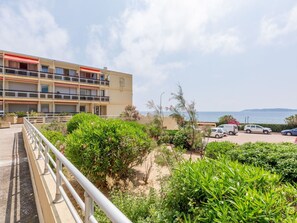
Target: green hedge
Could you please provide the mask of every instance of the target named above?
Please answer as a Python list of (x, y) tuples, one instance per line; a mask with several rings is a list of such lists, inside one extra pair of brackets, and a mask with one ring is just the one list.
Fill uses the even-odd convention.
[(297, 192), (295, 188), (288, 184), (284, 186), (281, 182), (281, 176), (267, 172), (261, 168), (245, 165), (239, 163), (226, 160), (221, 160), (204, 159), (196, 162), (186, 162), (182, 164), (173, 172), (172, 176), (169, 180), (169, 184), (164, 202), (164, 213), (167, 217), (167, 222), (231, 222), (293, 222), (297, 219), (297, 213), (295, 207), (297, 203)]
[(239, 147), (239, 145), (238, 144), (226, 141), (222, 141), (224, 142), (211, 142), (207, 144), (205, 152), (205, 155), (210, 158), (216, 159), (222, 156), (226, 155), (227, 152), (234, 149)]
[(206, 156), (213, 158), (216, 158), (220, 156), (225, 156), (233, 160), (236, 160), (242, 163), (249, 164), (262, 167), (267, 170), (283, 175), (283, 180), (291, 182), (297, 182), (297, 145), (290, 143), (265, 143), (261, 142), (253, 143), (247, 143), (242, 145), (238, 145), (230, 143), (222, 142), (216, 142), (214, 143), (209, 143), (206, 148)]

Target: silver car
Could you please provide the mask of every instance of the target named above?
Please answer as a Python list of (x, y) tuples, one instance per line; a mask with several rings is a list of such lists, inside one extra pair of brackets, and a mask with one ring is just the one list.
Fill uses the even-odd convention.
[(210, 137), (221, 138), (224, 136), (223, 130), (220, 128), (211, 128)]
[(261, 133), (268, 134), (272, 132), (273, 131), (269, 128), (263, 127), (259, 125), (247, 125), (244, 127), (244, 131), (247, 133)]

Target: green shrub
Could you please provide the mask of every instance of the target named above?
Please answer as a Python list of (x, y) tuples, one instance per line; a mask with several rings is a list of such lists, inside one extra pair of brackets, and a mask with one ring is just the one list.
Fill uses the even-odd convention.
[(126, 177), (133, 166), (141, 164), (151, 148), (151, 141), (146, 132), (143, 131), (142, 127), (121, 120), (109, 119), (105, 120), (101, 119), (93, 122), (84, 122), (78, 126), (80, 127), (67, 136), (67, 141), (66, 156), (70, 159), (72, 163), (80, 169), (92, 182), (105, 183), (106, 177), (121, 178)]
[[(111, 196), (111, 200), (130, 220), (135, 223), (150, 223), (161, 222), (158, 219), (158, 213), (160, 209), (160, 203), (159, 198), (155, 192), (155, 191), (151, 190), (148, 195), (142, 194), (138, 194), (124, 193), (120, 191), (116, 192), (112, 192)], [(95, 214), (98, 221), (104, 223), (109, 223), (110, 221), (101, 210), (97, 209)]]
[(41, 130), (45, 130), (56, 131), (60, 132), (64, 135), (68, 134), (67, 133), (67, 127), (66, 123), (56, 122), (58, 121), (54, 121), (49, 124), (44, 124), (41, 126)]
[(96, 115), (88, 113), (80, 113), (75, 115), (74, 115), (68, 123), (67, 121), (67, 130), (70, 134), (71, 133), (76, 129), (78, 128), (81, 123), (86, 122), (91, 122), (96, 121), (100, 119), (100, 117)]
[(65, 140), (65, 134), (64, 136), (62, 132), (61, 132), (50, 130), (48, 130), (42, 129), (41, 132), (57, 149), (60, 149), (60, 146), (64, 144)]
[(233, 160), (237, 160), (242, 163), (251, 164), (257, 166), (263, 167), (267, 170), (283, 175), (284, 180), (292, 182), (297, 182), (297, 145), (290, 143), (282, 143), (278, 144), (272, 143), (263, 143), (257, 142), (259, 143), (247, 143), (242, 145), (237, 149), (231, 150), (227, 153), (229, 157)]
[(216, 159), (220, 156), (223, 156), (230, 150), (237, 148), (240, 145), (226, 141), (222, 142), (211, 142), (207, 144), (206, 149), (206, 156), (210, 158)]
[(14, 114), (16, 114), (18, 118), (26, 117), (27, 116), (26, 112), (22, 111), (19, 111)]
[(189, 142), (191, 139), (189, 135), (190, 134), (186, 129), (182, 129), (178, 131), (177, 131), (174, 136), (173, 141), (173, 143), (175, 147), (179, 147), (183, 149), (190, 149), (191, 147), (190, 143)]
[(294, 222), (297, 218), (297, 213), (295, 207), (297, 203), (297, 191), (292, 185), (281, 185), (281, 176), (269, 173), (261, 168), (243, 165), (239, 163), (226, 160), (221, 161), (208, 159), (204, 159), (196, 162), (192, 162), (188, 161), (183, 163), (177, 168), (172, 173), (164, 200), (163, 208), (159, 211), (168, 219), (164, 222), (258, 222)]

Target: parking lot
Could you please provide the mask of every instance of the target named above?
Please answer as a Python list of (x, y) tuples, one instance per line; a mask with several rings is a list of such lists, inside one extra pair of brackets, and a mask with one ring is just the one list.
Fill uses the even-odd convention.
[(267, 142), (274, 143), (289, 142), (294, 143), (297, 137), (295, 136), (284, 136), (279, 133), (263, 134), (249, 134), (244, 132), (240, 132), (236, 135), (227, 135), (227, 136), (220, 139), (213, 138), (209, 138), (209, 142), (216, 141), (228, 141), (236, 143), (241, 144), (249, 142)]

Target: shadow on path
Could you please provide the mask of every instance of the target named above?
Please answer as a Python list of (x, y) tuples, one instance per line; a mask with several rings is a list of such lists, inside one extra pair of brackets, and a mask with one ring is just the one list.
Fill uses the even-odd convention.
[(9, 180), (9, 187), (7, 197), (7, 203), (5, 215), (5, 223), (16, 222), (21, 222), (32, 223), (39, 222), (35, 202), (31, 180), (29, 166), (25, 149), (21, 132), (19, 132), (14, 134), (14, 140), (12, 152), (12, 161), (10, 169), (10, 175), (7, 180)]

